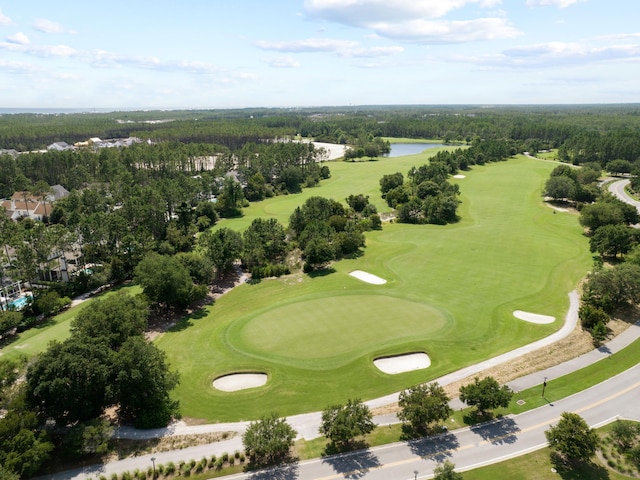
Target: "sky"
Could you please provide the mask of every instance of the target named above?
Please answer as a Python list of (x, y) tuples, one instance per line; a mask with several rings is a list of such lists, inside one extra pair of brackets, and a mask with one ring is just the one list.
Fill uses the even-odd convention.
[(0, 108), (31, 109), (189, 109), (421, 104), (548, 104), (635, 103), (640, 101), (640, 0), (144, 0), (81, 2), (74, 0), (0, 0)]

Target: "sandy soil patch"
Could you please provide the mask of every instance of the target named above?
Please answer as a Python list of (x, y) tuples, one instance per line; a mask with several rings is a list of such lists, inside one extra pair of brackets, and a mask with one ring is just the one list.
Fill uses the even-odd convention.
[(549, 324), (555, 322), (555, 317), (527, 312), (518, 310), (517, 310), (512, 313), (517, 318), (531, 323), (542, 324)]
[(397, 374), (415, 370), (428, 368), (431, 364), (430, 359), (426, 353), (411, 353), (413, 354), (408, 354), (375, 359), (373, 363), (381, 371), (388, 374)]
[(369, 273), (358, 270), (354, 270), (348, 274), (358, 279), (367, 283), (379, 285), (385, 284), (386, 280)]
[(558, 207), (549, 203), (546, 203), (546, 205), (556, 211), (563, 212), (569, 212), (570, 210), (570, 209), (562, 207)]
[(335, 160), (344, 157), (345, 145), (335, 144), (320, 142), (312, 142), (317, 149), (323, 148), (326, 153), (326, 158), (323, 158), (323, 160)]
[(237, 374), (231, 374), (219, 377), (213, 381), (213, 385), (216, 389), (227, 392), (231, 392), (250, 388), (254, 388), (262, 386), (266, 384), (268, 378), (266, 374), (258, 373), (239, 373)]
[(463, 179), (466, 178), (465, 175), (459, 174), (455, 174), (457, 175), (453, 175), (453, 178), (459, 179)]

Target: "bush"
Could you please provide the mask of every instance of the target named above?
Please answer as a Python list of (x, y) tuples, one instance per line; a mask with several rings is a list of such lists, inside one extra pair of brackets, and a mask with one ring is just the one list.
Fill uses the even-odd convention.
[(607, 324), (609, 320), (609, 316), (602, 308), (588, 304), (589, 303), (583, 303), (578, 312), (581, 323), (584, 328), (589, 330), (595, 327), (599, 323)]
[(168, 462), (164, 468), (166, 475), (172, 475), (175, 473), (176, 469), (176, 467), (174, 463), (172, 462)]

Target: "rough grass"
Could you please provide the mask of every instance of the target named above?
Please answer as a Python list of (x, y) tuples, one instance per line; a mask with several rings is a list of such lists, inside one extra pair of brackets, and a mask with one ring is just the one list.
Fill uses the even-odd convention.
[[(328, 274), (311, 277), (301, 274), (239, 286), (207, 308), (202, 316), (181, 323), (156, 341), (182, 375), (176, 395), (186, 416), (215, 421), (254, 419), (272, 410), (284, 415), (322, 409), (328, 404), (356, 397), (367, 399), (397, 391), (536, 340), (559, 328), (568, 306), (568, 294), (591, 265), (586, 240), (574, 214), (556, 214), (541, 203), (540, 190), (555, 165), (519, 157), (508, 162), (473, 168), (461, 182), (461, 222), (447, 226), (386, 224), (382, 231), (368, 233), (365, 256), (336, 263)], [(405, 172), (418, 161), (413, 157), (361, 163), (331, 163), (332, 177), (322, 187), (252, 205), (242, 219), (226, 220), (220, 224), (241, 230), (255, 217), (269, 215), (286, 224), (290, 212), (312, 194), (342, 200), (351, 193), (364, 193), (382, 210), (377, 181), (384, 173)], [(371, 363), (375, 356), (425, 350), (433, 360), (430, 369), (393, 376), (380, 373)], [(262, 371), (270, 375), (266, 387), (231, 393), (216, 392), (210, 384), (215, 377), (235, 371)], [(532, 325), (511, 316), (516, 309), (554, 316), (559, 320), (551, 325)], [(384, 286), (370, 285), (347, 275), (358, 268), (388, 280)], [(417, 315), (412, 321), (405, 315)]]

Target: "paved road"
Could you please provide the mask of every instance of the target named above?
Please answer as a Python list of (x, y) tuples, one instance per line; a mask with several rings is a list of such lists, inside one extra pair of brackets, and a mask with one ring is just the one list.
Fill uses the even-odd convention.
[[(519, 415), (509, 416), (491, 423), (446, 433), (437, 437), (413, 442), (396, 443), (350, 454), (306, 461), (282, 468), (259, 472), (225, 477), (231, 480), (247, 479), (252, 480), (327, 480), (350, 479), (374, 480), (405, 479), (418, 478), (429, 478), (438, 463), (448, 459), (455, 464), (459, 472), (525, 454), (545, 446), (544, 431), (558, 420), (562, 412), (571, 411), (579, 414), (592, 426), (602, 425), (620, 417), (640, 421), (640, 364), (625, 372), (585, 391), (548, 405)], [(62, 475), (50, 478), (95, 478), (100, 474), (106, 475), (113, 470), (94, 467), (76, 475)], [(183, 450), (183, 458), (196, 458), (215, 453), (213, 446)], [(165, 463), (164, 454), (156, 454), (156, 463)], [(150, 461), (147, 455), (147, 464), (131, 468), (148, 468)]]
[(634, 206), (640, 211), (640, 202), (635, 200), (626, 193), (625, 188), (630, 183), (630, 179), (624, 179), (613, 182), (609, 184), (608, 188), (610, 192), (624, 202)]

